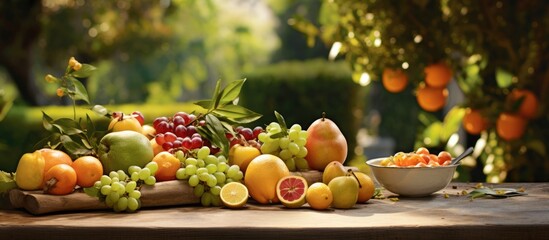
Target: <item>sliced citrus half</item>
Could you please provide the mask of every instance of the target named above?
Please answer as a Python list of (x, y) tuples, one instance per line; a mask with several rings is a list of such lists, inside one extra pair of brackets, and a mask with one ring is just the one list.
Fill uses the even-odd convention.
[(239, 182), (232, 182), (223, 186), (220, 192), (220, 197), (224, 205), (230, 208), (240, 208), (244, 206), (247, 202), (249, 195), (247, 187), (243, 184)]
[(276, 191), (278, 198), (282, 203), (285, 206), (289, 208), (297, 208), (302, 206), (305, 202), (305, 196), (307, 191), (308, 185), (306, 179), (300, 176), (286, 176), (277, 181)]

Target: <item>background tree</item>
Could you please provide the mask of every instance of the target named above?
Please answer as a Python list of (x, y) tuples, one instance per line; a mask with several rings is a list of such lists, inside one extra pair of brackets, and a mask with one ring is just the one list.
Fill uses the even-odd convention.
[(218, 79), (229, 81), (242, 77), (241, 72), (255, 65), (268, 62), (271, 53), (278, 45), (278, 39), (272, 27), (276, 21), (265, 3), (252, 1), (227, 2), (223, 1), (154, 1), (132, 0), (100, 1), (14, 1), (8, 0), (0, 3), (4, 16), (0, 30), (2, 34), (2, 65), (17, 87), (23, 102), (32, 105), (44, 105), (58, 102), (57, 98), (45, 96), (48, 86), (42, 80), (45, 73), (62, 68), (68, 56), (74, 56), (79, 60), (97, 65), (101, 71), (92, 78), (84, 79), (94, 103), (163, 102), (192, 99), (205, 94)]
[[(420, 111), (416, 112), (401, 108), (397, 111), (411, 114), (406, 118), (418, 118), (417, 137), (416, 146), (409, 146), (407, 150), (422, 145), (437, 148), (444, 148), (458, 154), (464, 147), (457, 143), (455, 133), (462, 122), (470, 124), (471, 118), (468, 113), (477, 109), (477, 125), (481, 125), (480, 131), (475, 132), (468, 130), (467, 145), (477, 146), (473, 159), (463, 162), (467, 167), (460, 169), (461, 177), (468, 179), (476, 174), (483, 176), (490, 182), (547, 180), (548, 163), (547, 126), (549, 119), (546, 102), (549, 93), (548, 42), (549, 3), (542, 1), (461, 1), (429, 0), (402, 2), (398, 4), (388, 1), (324, 1), (319, 19), (321, 27), (316, 31), (303, 31), (311, 37), (319, 37), (337, 53), (345, 56), (355, 72), (355, 81), (359, 81), (363, 75), (375, 81), (384, 82), (383, 72), (387, 69), (401, 70), (410, 82), (405, 90), (411, 93), (407, 96), (401, 93), (393, 94), (394, 98), (411, 100), (424, 94), (423, 86), (427, 86), (428, 67), (440, 63), (447, 64), (450, 68), (438, 68), (437, 72), (443, 76), (447, 70), (453, 71), (453, 78), (467, 99), (446, 113), (438, 109), (428, 109), (419, 101)], [(300, 21), (300, 29), (316, 27), (309, 22)], [(425, 98), (432, 102), (438, 98), (445, 104), (448, 96), (432, 97)], [(531, 114), (522, 114), (521, 107), (529, 108)], [(394, 117), (395, 113), (385, 113), (384, 119)], [(393, 137), (400, 137), (397, 132)]]

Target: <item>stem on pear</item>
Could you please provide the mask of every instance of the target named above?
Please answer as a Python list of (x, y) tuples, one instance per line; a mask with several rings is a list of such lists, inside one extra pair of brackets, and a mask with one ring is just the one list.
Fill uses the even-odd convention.
[(348, 169), (348, 172), (352, 174), (355, 179), (356, 179), (359, 186), (359, 188), (363, 188), (362, 187), (358, 178), (354, 173), (352, 169)]
[(326, 113), (324, 112), (322, 112), (322, 120), (320, 121), (324, 121), (326, 116)]

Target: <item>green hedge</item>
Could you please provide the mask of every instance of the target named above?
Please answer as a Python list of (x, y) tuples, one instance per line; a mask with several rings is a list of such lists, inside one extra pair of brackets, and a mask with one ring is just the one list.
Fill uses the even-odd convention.
[(321, 117), (322, 112), (326, 112), (328, 118), (332, 120), (337, 124), (348, 141), (349, 149), (348, 159), (354, 157), (354, 149), (356, 145), (356, 134), (361, 125), (363, 114), (366, 104), (367, 87), (362, 87), (352, 81), (352, 74), (347, 64), (343, 62), (331, 62), (324, 60), (312, 60), (303, 62), (299, 61), (284, 62), (257, 69), (245, 75), (247, 80), (242, 89), (239, 104), (264, 115), (264, 116), (252, 125), (264, 125), (276, 120), (274, 113), (275, 110), (283, 115), (289, 125), (298, 123), (305, 129), (315, 120)]
[[(35, 146), (36, 143), (47, 136), (48, 132), (43, 128), (42, 121), (42, 111), (54, 119), (63, 118), (73, 118), (73, 108), (69, 106), (28, 107), (20, 106), (14, 106), (0, 123), (0, 170), (14, 172), (20, 157), (25, 153), (33, 151), (40, 146)], [(157, 116), (172, 116), (175, 112), (180, 111), (190, 112), (195, 111), (201, 111), (200, 107), (190, 103), (183, 103), (179, 104), (159, 105), (138, 105), (134, 104), (106, 106), (109, 110), (118, 111), (122, 111), (128, 113), (138, 110), (142, 112), (147, 123), (151, 123)], [(96, 127), (100, 129), (106, 129), (110, 119), (97, 115), (91, 111), (83, 108), (77, 108), (77, 118), (85, 119), (87, 113), (95, 123)]]

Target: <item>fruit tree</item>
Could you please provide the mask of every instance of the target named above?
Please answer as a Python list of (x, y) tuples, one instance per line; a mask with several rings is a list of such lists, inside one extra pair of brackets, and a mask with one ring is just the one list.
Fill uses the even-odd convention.
[[(320, 39), (332, 49), (329, 58), (344, 56), (355, 72), (353, 80), (358, 81), (366, 75), (373, 81), (382, 81), (385, 89), (393, 94), (404, 87), (404, 77), (394, 77), (399, 70), (407, 76), (407, 89), (416, 96), (420, 111), (417, 115), (424, 126), (418, 128), (416, 145), (442, 148), (457, 154), (465, 147), (457, 144), (459, 135), (455, 133), (463, 126), (467, 138), (466, 145), (476, 146), (473, 158), (465, 161), (460, 173), (463, 180), (469, 180), (476, 174), (489, 182), (514, 181), (548, 181), (547, 144), (549, 133), (546, 126), (549, 120), (546, 102), (549, 91), (548, 47), (549, 29), (546, 25), (549, 21), (549, 3), (542, 1), (468, 1), (422, 0), (400, 2), (367, 0), (334, 0), (324, 1), (319, 16), (320, 26), (315, 26), (300, 18), (293, 22), (296, 29)], [(449, 84), (457, 85), (466, 100), (454, 106), (447, 103)], [(448, 111), (443, 111), (444, 106), (453, 108)], [(313, 27), (319, 31), (309, 31)]]

